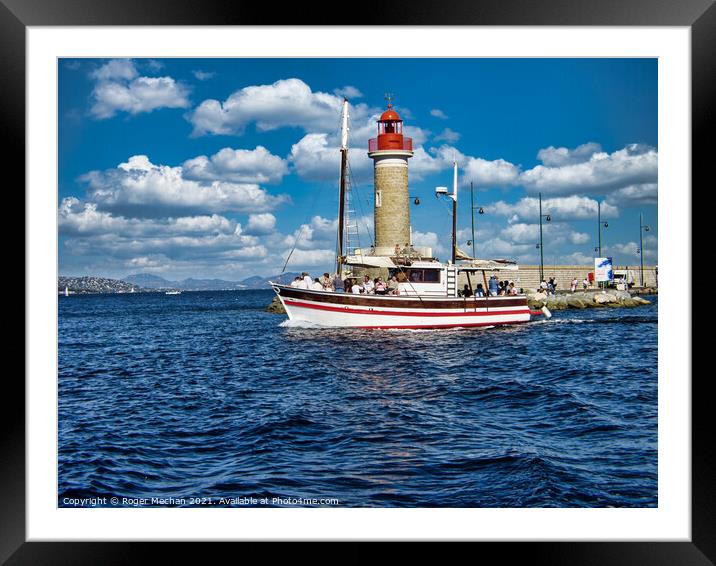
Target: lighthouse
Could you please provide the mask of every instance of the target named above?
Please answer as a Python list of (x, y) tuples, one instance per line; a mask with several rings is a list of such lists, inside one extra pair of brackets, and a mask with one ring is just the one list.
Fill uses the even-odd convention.
[(411, 233), (408, 186), (408, 159), (413, 156), (412, 139), (403, 136), (403, 121), (393, 107), (388, 95), (388, 105), (378, 121), (378, 137), (370, 139), (368, 155), (374, 161), (374, 194), (375, 256), (391, 256), (411, 245)]

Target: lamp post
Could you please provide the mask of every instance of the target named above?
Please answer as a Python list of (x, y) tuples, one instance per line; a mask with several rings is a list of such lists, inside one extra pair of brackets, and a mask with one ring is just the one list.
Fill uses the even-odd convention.
[[(601, 204), (598, 200), (598, 246), (594, 250), (598, 255), (597, 257), (601, 258), (602, 256), (601, 235), (601, 231), (603, 225), (604, 228), (608, 228), (608, 222), (604, 221), (603, 223), (601, 220)], [(604, 282), (600, 282), (600, 287), (604, 287)]]
[(543, 238), (542, 217), (548, 222), (552, 221), (551, 220), (551, 215), (547, 214), (542, 214), (542, 202), (541, 193), (539, 193), (539, 229), (540, 241), (537, 246), (540, 250), (540, 283), (544, 278), (544, 265), (543, 242)]
[(467, 242), (467, 246), (472, 246), (472, 257), (476, 259), (475, 238), (475, 221), (474, 212), (476, 208), (479, 214), (484, 214), (484, 209), (481, 207), (476, 207), (474, 201), (474, 194), (473, 183), (471, 180), (471, 202), (472, 238), (471, 240)]
[(646, 232), (650, 231), (650, 227), (643, 224), (643, 213), (640, 213), (639, 217), (640, 225), (640, 243), (639, 247), (638, 252), (640, 256), (640, 271), (641, 287), (644, 288), (644, 264), (643, 257), (644, 259), (643, 246), (643, 232)]

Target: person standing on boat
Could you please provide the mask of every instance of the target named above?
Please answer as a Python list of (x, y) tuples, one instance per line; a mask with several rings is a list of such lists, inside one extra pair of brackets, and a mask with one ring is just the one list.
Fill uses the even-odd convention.
[(307, 289), (308, 287), (310, 289), (313, 283), (314, 282), (309, 273), (305, 272), (304, 271), (302, 275)]
[(488, 284), (488, 288), (491, 296), (497, 296), (499, 289), (499, 287), (496, 275), (492, 275), (489, 280)]

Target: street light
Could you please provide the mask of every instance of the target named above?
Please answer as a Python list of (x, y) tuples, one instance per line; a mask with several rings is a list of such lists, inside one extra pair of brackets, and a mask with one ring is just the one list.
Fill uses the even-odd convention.
[(601, 235), (601, 231), (602, 225), (604, 228), (608, 228), (608, 222), (604, 221), (603, 223), (601, 220), (601, 204), (598, 200), (598, 248), (595, 248), (595, 250), (598, 254), (598, 257), (602, 257)]
[(542, 217), (548, 222), (552, 221), (551, 220), (551, 215), (547, 214), (542, 214), (542, 202), (541, 193), (539, 193), (539, 213), (540, 241), (537, 246), (540, 250), (540, 281), (544, 280), (544, 269), (543, 238)]
[(639, 217), (640, 221), (640, 244), (639, 248), (637, 252), (640, 256), (640, 269), (641, 287), (644, 288), (644, 264), (643, 260), (644, 256), (643, 251), (643, 232), (647, 232), (650, 231), (650, 227), (643, 224), (643, 213), (640, 213)]
[(484, 214), (484, 209), (481, 207), (476, 207), (474, 201), (474, 196), (473, 183), (471, 180), (471, 209), (472, 231), (472, 239), (467, 242), (467, 246), (472, 246), (472, 257), (476, 259), (475, 240), (475, 223), (474, 212), (477, 208), (479, 214)]

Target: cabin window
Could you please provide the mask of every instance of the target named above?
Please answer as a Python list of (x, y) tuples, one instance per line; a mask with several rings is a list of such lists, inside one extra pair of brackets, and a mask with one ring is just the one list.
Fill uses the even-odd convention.
[(382, 203), (381, 189), (377, 189), (375, 195), (375, 207), (381, 207)]
[(408, 268), (403, 269), (391, 269), (390, 274), (391, 278), (394, 274), (399, 282), (424, 283), (440, 283), (440, 269), (430, 269)]

